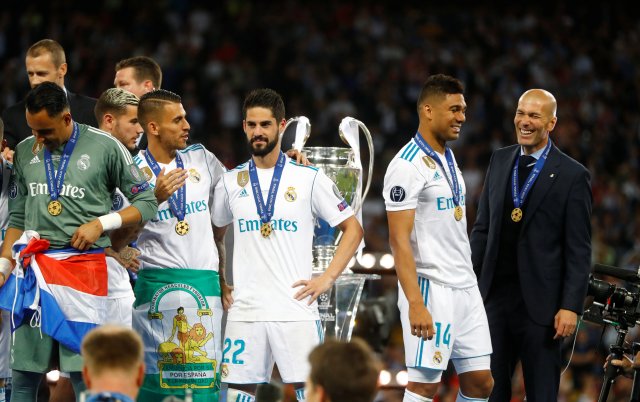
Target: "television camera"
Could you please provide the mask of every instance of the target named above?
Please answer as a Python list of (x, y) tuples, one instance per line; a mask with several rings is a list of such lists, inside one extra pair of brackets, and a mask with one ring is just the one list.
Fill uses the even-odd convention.
[[(625, 353), (634, 355), (640, 351), (640, 343), (635, 342), (630, 347), (625, 345), (625, 339), (630, 328), (640, 322), (640, 267), (637, 272), (629, 270), (596, 263), (594, 267), (594, 273), (611, 276), (626, 281), (627, 287), (619, 286), (600, 279), (595, 278), (593, 274), (590, 275), (587, 295), (592, 298), (592, 305), (584, 312), (583, 319), (601, 325), (611, 325), (617, 331), (616, 343), (610, 346), (609, 362), (614, 359), (623, 360)], [(622, 373), (622, 368), (607, 363), (603, 383), (598, 402), (606, 402), (609, 391), (617, 376)], [(637, 368), (634, 372), (633, 387), (629, 401), (640, 402), (640, 376)]]

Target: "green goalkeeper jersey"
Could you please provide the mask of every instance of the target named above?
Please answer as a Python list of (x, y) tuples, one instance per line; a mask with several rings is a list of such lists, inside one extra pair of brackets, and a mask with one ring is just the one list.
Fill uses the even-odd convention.
[[(63, 207), (59, 215), (52, 215), (48, 209), (51, 198), (45, 170), (43, 146), (35, 141), (35, 137), (31, 136), (17, 145), (14, 157), (14, 171), (9, 188), (9, 227), (38, 232), (41, 238), (49, 240), (53, 249), (69, 247), (70, 240), (77, 228), (82, 225), (110, 212), (112, 204), (112, 194), (115, 188), (119, 189), (140, 212), (144, 221), (154, 217), (157, 211), (157, 200), (141, 172), (133, 161), (131, 154), (120, 142), (107, 133), (87, 125), (79, 124), (79, 137), (70, 158), (58, 200)], [(57, 172), (64, 146), (64, 144), (51, 153), (54, 170)], [(109, 237), (104, 232), (92, 247), (106, 247), (110, 245)]]

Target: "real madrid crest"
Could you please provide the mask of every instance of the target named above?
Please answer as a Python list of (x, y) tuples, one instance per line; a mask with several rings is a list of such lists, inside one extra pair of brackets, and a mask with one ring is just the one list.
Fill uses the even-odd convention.
[(237, 177), (237, 182), (240, 187), (244, 187), (249, 181), (249, 174), (247, 170), (238, 172)]
[(189, 176), (189, 180), (194, 183), (199, 183), (201, 179), (201, 175), (200, 174), (195, 168), (192, 168), (188, 170)]
[(32, 152), (35, 156), (36, 155), (43, 149), (44, 144), (39, 142), (35, 141), (32, 147)]
[(146, 180), (147, 181), (148, 181), (152, 180), (153, 176), (153, 174), (151, 170), (148, 166), (144, 166), (141, 170)]
[(221, 367), (221, 374), (222, 378), (224, 378), (228, 377), (229, 373), (229, 369), (227, 364), (225, 363), (223, 363)]
[(442, 355), (440, 351), (436, 351), (433, 356), (433, 360), (434, 364), (439, 364), (441, 363), (443, 359)]
[(288, 187), (287, 191), (284, 193), (284, 197), (286, 201), (291, 202), (295, 201), (297, 199), (297, 195), (294, 187)]
[(82, 154), (78, 160), (77, 163), (77, 167), (78, 169), (83, 171), (87, 170), (90, 166), (90, 156), (87, 154)]
[(428, 168), (431, 169), (436, 169), (436, 165), (434, 161), (431, 157), (427, 156), (423, 156), (423, 161)]

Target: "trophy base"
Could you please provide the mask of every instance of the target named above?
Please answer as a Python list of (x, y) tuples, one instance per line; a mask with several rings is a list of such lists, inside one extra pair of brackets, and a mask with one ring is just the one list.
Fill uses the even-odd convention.
[[(350, 340), (355, 324), (355, 319), (366, 279), (380, 279), (381, 275), (359, 274), (350, 273), (339, 276), (332, 288), (321, 295), (318, 299), (318, 305), (321, 321), (325, 336), (325, 338), (333, 338), (345, 341)], [(321, 274), (323, 270), (316, 273), (314, 270), (314, 276)]]

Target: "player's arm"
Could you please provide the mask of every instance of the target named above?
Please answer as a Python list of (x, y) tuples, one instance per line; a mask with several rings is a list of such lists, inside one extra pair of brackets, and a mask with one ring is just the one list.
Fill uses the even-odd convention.
[(0, 276), (0, 286), (3, 285), (15, 266), (15, 262), (12, 255), (12, 245), (21, 237), (24, 230), (25, 210), (27, 191), (22, 174), (22, 170), (19, 162), (18, 153), (14, 156), (15, 162), (9, 185), (9, 198), (8, 202), (9, 216), (8, 228), (0, 251), (0, 271), (3, 273)]
[(11, 273), (16, 262), (14, 260), (12, 256), (12, 245), (22, 236), (23, 230), (13, 227), (9, 227), (6, 232), (0, 253), (0, 287), (4, 284)]
[(409, 303), (409, 318), (412, 334), (425, 339), (431, 339), (434, 334), (433, 320), (430, 313), (426, 308), (424, 299), (419, 288), (416, 267), (410, 240), (411, 234), (413, 230), (415, 218), (415, 209), (407, 209), (409, 210), (391, 211), (387, 211), (390, 245), (394, 258), (397, 276), (403, 291)]
[(118, 212), (113, 212), (102, 216), (80, 226), (71, 238), (70, 245), (79, 250), (86, 250), (97, 241), (104, 232), (110, 230), (137, 225), (141, 222), (143, 217), (139, 209), (133, 204)]
[(343, 234), (332, 260), (326, 270), (320, 275), (309, 280), (301, 280), (294, 283), (293, 287), (304, 286), (294, 296), (296, 300), (301, 300), (310, 296), (308, 303), (310, 305), (323, 293), (329, 289), (344, 270), (349, 261), (356, 252), (359, 245), (363, 237), (363, 229), (356, 217), (352, 215), (337, 225)]

